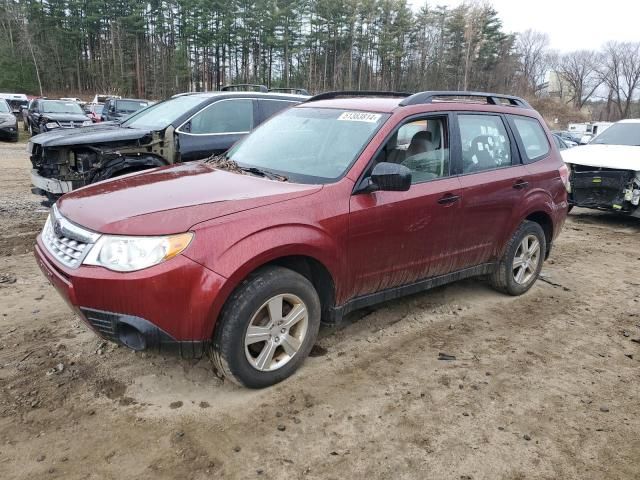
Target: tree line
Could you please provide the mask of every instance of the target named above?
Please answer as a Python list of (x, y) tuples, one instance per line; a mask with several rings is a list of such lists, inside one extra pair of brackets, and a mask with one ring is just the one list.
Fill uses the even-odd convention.
[(405, 0), (152, 0), (145, 2), (121, 0), (0, 0), (0, 89), (32, 93), (71, 92), (90, 97), (97, 92), (160, 99), (182, 91), (213, 90), (230, 83), (257, 83), (275, 87), (302, 87), (314, 92), (340, 89), (413, 91), (429, 89), (486, 90), (534, 96), (543, 94), (548, 71), (553, 70), (564, 80), (556, 83), (571, 90), (570, 103), (579, 109), (606, 86), (612, 114), (622, 117), (630, 115), (640, 76), (638, 44), (610, 44), (601, 52), (578, 52), (562, 55), (550, 51), (546, 35), (530, 31), (517, 35), (506, 32), (496, 11), (487, 3), (473, 2), (450, 8), (425, 3), (420, 9), (411, 9)]

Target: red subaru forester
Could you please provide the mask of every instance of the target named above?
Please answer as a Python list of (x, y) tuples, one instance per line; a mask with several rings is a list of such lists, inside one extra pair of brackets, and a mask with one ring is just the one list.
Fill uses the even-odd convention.
[(34, 250), (41, 269), (74, 310), (98, 335), (133, 349), (177, 350), (183, 356), (199, 356), (210, 349), (217, 370), (247, 388), (265, 387), (285, 379), (299, 367), (312, 348), (321, 321), (336, 322), (349, 311), (468, 277), (486, 275), (498, 290), (520, 296), (533, 285), (566, 218), (568, 172), (541, 117), (521, 98), (488, 93), (458, 92), (387, 93), (336, 92), (319, 95), (272, 118), (231, 149), (226, 156), (139, 173), (92, 185), (63, 196), (53, 208)]

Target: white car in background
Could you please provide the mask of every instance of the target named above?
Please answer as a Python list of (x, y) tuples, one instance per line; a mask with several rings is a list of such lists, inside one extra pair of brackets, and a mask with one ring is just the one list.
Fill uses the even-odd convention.
[(640, 119), (619, 121), (596, 136), (586, 146), (564, 150), (560, 153), (570, 170), (570, 205), (581, 207), (614, 211), (640, 218)]

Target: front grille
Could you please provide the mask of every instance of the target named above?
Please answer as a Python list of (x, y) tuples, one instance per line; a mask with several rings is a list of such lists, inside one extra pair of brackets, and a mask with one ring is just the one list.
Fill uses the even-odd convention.
[(77, 122), (71, 121), (59, 121), (58, 123), (61, 127), (66, 128), (72, 128), (81, 127), (83, 122), (81, 121), (75, 121)]
[(42, 233), (42, 239), (43, 243), (49, 252), (56, 257), (59, 262), (70, 268), (78, 268), (88, 253), (99, 237), (97, 233), (90, 231), (71, 223), (62, 216), (54, 205)]

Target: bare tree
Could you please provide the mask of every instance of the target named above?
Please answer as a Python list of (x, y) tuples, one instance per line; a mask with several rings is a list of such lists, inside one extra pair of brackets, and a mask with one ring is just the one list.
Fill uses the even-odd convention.
[(529, 29), (517, 36), (515, 48), (520, 60), (520, 65), (522, 81), (522, 88), (525, 93), (532, 93), (538, 91), (538, 86), (544, 82), (546, 72), (548, 68), (549, 38), (547, 34)]
[(599, 73), (602, 81), (609, 88), (609, 96), (608, 103), (612, 102), (616, 105), (618, 112), (620, 118), (628, 118), (631, 112), (632, 104), (636, 92), (640, 87), (640, 43), (631, 43), (609, 42), (604, 47)]
[(597, 67), (599, 62), (597, 53), (593, 51), (583, 50), (568, 53), (559, 57), (558, 63), (556, 69), (561, 81), (568, 84), (570, 92), (570, 99), (577, 109), (581, 109), (585, 104), (594, 94), (598, 88), (602, 83), (602, 77), (598, 74)]

